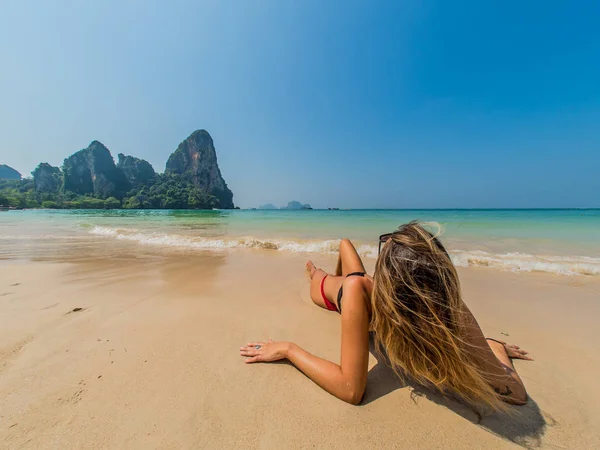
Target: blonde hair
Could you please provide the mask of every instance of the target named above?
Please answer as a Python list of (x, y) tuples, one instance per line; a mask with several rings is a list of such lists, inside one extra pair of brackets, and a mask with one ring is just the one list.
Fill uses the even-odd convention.
[(506, 409), (473, 358), (473, 349), (465, 342), (466, 324), (462, 317), (463, 306), (460, 285), (457, 272), (446, 250), (438, 239), (424, 228), (422, 223), (412, 222), (400, 227), (383, 247), (376, 264), (372, 300), (372, 326), (379, 349), (384, 349), (393, 368), (399, 376), (408, 375), (423, 384), (432, 386), (444, 394), (451, 392), (457, 394), (479, 412)]

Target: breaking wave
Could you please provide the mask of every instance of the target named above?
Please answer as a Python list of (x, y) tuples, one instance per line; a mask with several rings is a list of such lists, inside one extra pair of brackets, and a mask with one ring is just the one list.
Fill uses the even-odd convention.
[(596, 258), (580, 256), (557, 256), (535, 255), (520, 253), (515, 253), (495, 254), (477, 250), (473, 251), (464, 251), (456, 250), (451, 252), (453, 261), (456, 266), (467, 267), (486, 267), (497, 268), (519, 272), (545, 272), (566, 275), (600, 275), (600, 258)]
[(97, 226), (90, 230), (92, 234), (108, 236), (121, 240), (135, 241), (141, 244), (196, 249), (216, 249), (253, 248), (285, 251), (297, 253), (336, 253), (339, 249), (339, 240), (312, 241), (274, 240), (263, 240), (251, 237), (208, 238), (202, 237), (194, 237), (182, 235), (171, 235), (156, 233), (149, 234), (137, 232), (127, 229), (110, 228)]
[[(96, 226), (89, 230), (92, 234), (114, 238), (120, 240), (133, 241), (145, 245), (151, 245), (163, 247), (210, 250), (222, 250), (242, 248), (251, 249), (260, 249), (298, 253), (317, 253), (334, 254), (339, 251), (339, 240), (304, 240), (272, 239), (266, 240), (253, 237), (237, 237), (217, 238), (195, 237), (183, 235), (172, 235), (156, 233), (143, 233), (138, 230)], [(485, 267), (518, 272), (544, 272), (565, 275), (600, 275), (600, 258), (596, 258), (580, 256), (550, 256), (515, 253), (496, 254), (478, 250), (469, 251), (459, 250), (450, 250), (451, 258), (456, 266), (465, 267)], [(377, 258), (378, 247), (371, 245), (358, 245), (357, 250), (362, 257), (369, 258)]]

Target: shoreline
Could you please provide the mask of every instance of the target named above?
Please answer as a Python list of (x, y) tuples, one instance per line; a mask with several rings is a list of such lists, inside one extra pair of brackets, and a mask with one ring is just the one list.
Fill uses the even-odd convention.
[(238, 249), (262, 250), (305, 255), (337, 254), (340, 238), (345, 237), (353, 241), (362, 257), (375, 259), (378, 252), (377, 238), (381, 233), (395, 229), (401, 224), (419, 218), (426, 222), (437, 222), (441, 225), (442, 239), (456, 266), (471, 267), (486, 267), (493, 270), (523, 272), (543, 272), (570, 275), (600, 276), (600, 215), (595, 211), (581, 214), (572, 210), (529, 210), (502, 212), (498, 210), (473, 212), (453, 210), (437, 211), (429, 210), (419, 213), (397, 211), (314, 211), (309, 214), (290, 210), (268, 211), (181, 211), (154, 210), (133, 211), (25, 211), (2, 215), (0, 221), (2, 231), (0, 257), (23, 256), (36, 257), (61, 240), (59, 251), (65, 254), (67, 246), (76, 252), (78, 246), (101, 246), (114, 248), (117, 253), (128, 246), (126, 250), (137, 253), (173, 253), (189, 255), (208, 250), (229, 252)]
[[(595, 345), (599, 336), (594, 323), (600, 309), (596, 297), (600, 283), (593, 277), (564, 277), (541, 274), (517, 274), (473, 268), (458, 268), (466, 301), (488, 336), (499, 337), (528, 349), (537, 361), (516, 363), (531, 397), (527, 406), (516, 408), (514, 417), (494, 415), (481, 421), (463, 405), (417, 387), (405, 386), (371, 355), (367, 393), (361, 406), (349, 406), (329, 395), (288, 364), (244, 365), (236, 351), (241, 343), (258, 339), (292, 340), (317, 355), (335, 360), (339, 357), (339, 317), (312, 305), (303, 268), (305, 255), (259, 252), (199, 253), (192, 256), (124, 253), (115, 258), (101, 252), (51, 258), (44, 262), (0, 261), (0, 396), (3, 405), (0, 438), (8, 447), (189, 447), (304, 448), (308, 446), (342, 448), (406, 446), (511, 448), (517, 443), (530, 447), (590, 448), (600, 439), (598, 413), (600, 398), (594, 375), (600, 368)], [(328, 255), (314, 255), (315, 264), (331, 270), (336, 260)]]

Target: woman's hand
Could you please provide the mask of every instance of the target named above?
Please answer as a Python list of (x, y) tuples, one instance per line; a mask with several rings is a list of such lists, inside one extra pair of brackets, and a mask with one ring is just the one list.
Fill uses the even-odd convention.
[(531, 357), (528, 352), (520, 348), (519, 346), (511, 344), (507, 344), (506, 342), (489, 338), (485, 338), (489, 341), (498, 343), (504, 346), (504, 348), (509, 358), (515, 359), (519, 359), (533, 361)]
[(520, 348), (519, 346), (503, 342), (506, 351), (509, 357), (515, 359), (520, 359), (533, 361), (533, 358), (530, 357), (528, 352)]
[(264, 362), (271, 362), (287, 358), (290, 343), (286, 342), (276, 342), (269, 340), (266, 342), (262, 342), (248, 343), (247, 345), (240, 347), (240, 355), (246, 357), (245, 362), (247, 363)]

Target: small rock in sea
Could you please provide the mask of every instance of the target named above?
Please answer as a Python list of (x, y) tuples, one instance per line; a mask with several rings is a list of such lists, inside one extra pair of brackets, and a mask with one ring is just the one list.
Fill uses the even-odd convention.
[(502, 331), (501, 334), (507, 336), (509, 336), (509, 334), (505, 332)]

